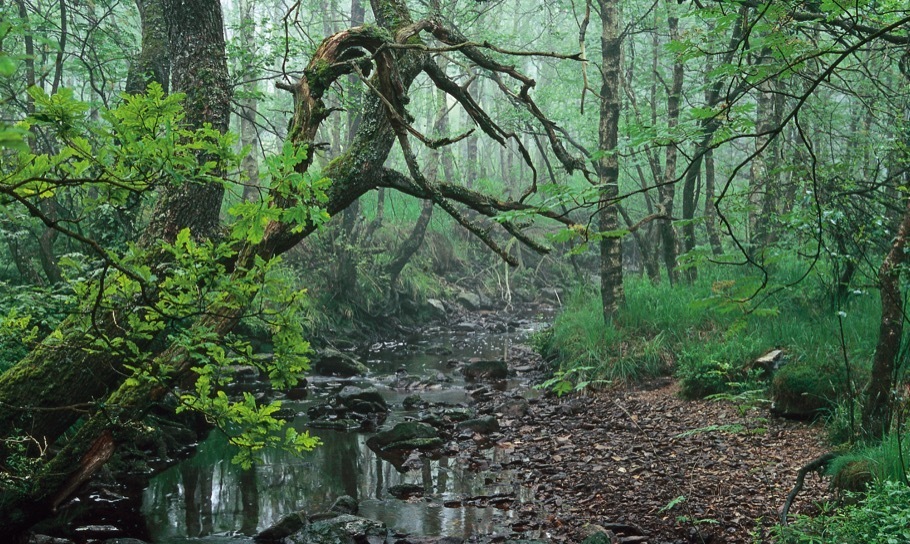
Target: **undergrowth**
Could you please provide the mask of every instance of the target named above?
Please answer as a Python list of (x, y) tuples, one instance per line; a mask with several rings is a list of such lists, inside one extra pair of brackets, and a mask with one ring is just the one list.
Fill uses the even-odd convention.
[[(611, 323), (604, 323), (598, 292), (589, 288), (578, 288), (552, 326), (537, 339), (538, 350), (553, 363), (554, 377), (547, 384), (561, 393), (592, 384), (639, 382), (657, 376), (674, 374), (679, 380), (683, 397), (700, 398), (716, 394), (768, 388), (768, 373), (754, 364), (757, 357), (774, 349), (783, 349), (787, 363), (801, 366), (830, 368), (831, 383), (820, 378), (816, 389), (796, 393), (824, 399), (824, 406), (833, 408), (841, 398), (828, 394), (833, 389), (840, 392), (861, 390), (862, 382), (845, 388), (848, 363), (853, 379), (867, 375), (877, 335), (879, 308), (877, 295), (856, 294), (837, 312), (831, 309), (824, 296), (810, 281), (790, 288), (780, 288), (762, 300), (736, 301), (745, 292), (752, 288), (753, 278), (715, 271), (714, 275), (704, 272), (694, 284), (654, 284), (646, 278), (631, 278), (626, 281), (626, 303)], [(845, 363), (841, 345), (839, 320), (843, 321), (847, 359)], [(805, 381), (793, 387), (814, 386)]]
[(831, 505), (826, 505), (821, 515), (815, 517), (799, 516), (786, 527), (778, 526), (775, 530), (775, 540), (780, 543), (791, 544), (864, 543), (898, 544), (910, 542), (910, 487), (900, 482), (890, 481), (883, 481), (872, 484), (865, 494), (849, 493), (848, 499), (859, 502), (847, 504), (836, 509)]

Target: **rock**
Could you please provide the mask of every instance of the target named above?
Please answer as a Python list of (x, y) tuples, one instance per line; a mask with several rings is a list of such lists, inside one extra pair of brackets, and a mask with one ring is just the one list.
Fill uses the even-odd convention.
[(779, 349), (774, 349), (757, 358), (751, 365), (751, 368), (760, 372), (763, 377), (770, 377), (786, 364), (787, 360), (784, 351)]
[(508, 418), (520, 418), (525, 416), (528, 412), (530, 408), (529, 402), (523, 398), (515, 398), (506, 401), (496, 410)]
[(784, 366), (775, 375), (771, 386), (772, 412), (780, 416), (798, 419), (811, 419), (823, 413), (834, 405), (843, 392), (839, 386), (843, 382), (842, 369), (834, 361), (816, 361), (798, 360)]
[(303, 529), (308, 523), (307, 517), (305, 511), (299, 511), (285, 516), (273, 525), (254, 535), (253, 540), (258, 543), (277, 543)]
[(408, 450), (414, 449), (423, 450), (430, 450), (440, 447), (443, 443), (435, 428), (427, 424), (413, 421), (400, 423), (390, 430), (379, 433), (367, 440), (367, 445), (375, 451)]
[(384, 543), (388, 535), (388, 531), (384, 524), (380, 522), (347, 514), (342, 514), (333, 518), (316, 521), (307, 525), (287, 538), (285, 542), (291, 544), (337, 544)]
[(53, 537), (45, 535), (33, 535), (28, 539), (28, 544), (75, 544), (72, 540), (61, 538)]
[(344, 495), (337, 498), (330, 508), (329, 511), (334, 513), (356, 515), (358, 512), (359, 506), (357, 501), (352, 497), (348, 495)]
[(464, 321), (451, 326), (452, 330), (463, 332), (473, 332), (482, 330), (482, 326), (477, 323), (468, 321)]
[(424, 493), (424, 489), (423, 486), (412, 484), (399, 484), (388, 487), (388, 493), (393, 497), (404, 500), (414, 497), (422, 497)]
[(363, 414), (386, 412), (390, 410), (385, 400), (376, 388), (371, 387), (363, 389), (355, 386), (345, 386), (338, 394), (339, 403), (349, 410)]
[(455, 422), (462, 422), (473, 418), (476, 414), (474, 410), (470, 408), (456, 407), (444, 409), (442, 415), (449, 420)]
[(428, 307), (433, 310), (433, 312), (444, 317), (447, 313), (446, 308), (442, 301), (435, 299), (431, 298), (426, 300)]
[(427, 402), (418, 395), (410, 395), (402, 401), (403, 408), (406, 410), (412, 410), (422, 408), (427, 406)]
[(492, 416), (486, 416), (479, 418), (466, 420), (458, 423), (457, 428), (461, 430), (470, 430), (476, 433), (483, 434), (488, 434), (500, 431), (500, 426), (498, 420)]
[(611, 531), (599, 531), (593, 533), (582, 541), (582, 544), (619, 544), (620, 542), (619, 538)]
[(298, 384), (291, 388), (286, 391), (285, 396), (288, 400), (297, 401), (305, 400), (308, 396), (309, 391), (307, 386), (308, 386), (307, 380), (303, 379)]
[(464, 544), (464, 539), (450, 536), (444, 537), (411, 536), (406, 536), (395, 540), (395, 544)]
[(445, 356), (450, 355), (454, 352), (451, 348), (444, 346), (432, 346), (426, 350), (426, 353), (432, 355), (436, 355)]
[(462, 291), (456, 297), (456, 301), (467, 309), (473, 311), (480, 310), (482, 306), (482, 299), (478, 294)]
[(314, 361), (311, 368), (313, 373), (322, 376), (330, 376), (351, 377), (364, 375), (368, 372), (368, 368), (355, 358), (349, 354), (329, 348), (318, 351), (318, 355), (314, 356)]
[(508, 368), (504, 360), (481, 360), (470, 363), (463, 368), (462, 372), (466, 379), (471, 380), (505, 380), (508, 376)]
[[(106, 540), (101, 544), (148, 544), (144, 541), (139, 539), (133, 538), (115, 538)], [(62, 543), (56, 542), (49, 542), (48, 544), (60, 544)], [(65, 540), (63, 541), (68, 543), (71, 541)], [(64, 540), (62, 539), (56, 539), (59, 540)]]
[(316, 429), (321, 429), (341, 431), (348, 431), (360, 429), (362, 426), (363, 422), (351, 419), (343, 418), (330, 420), (324, 419), (314, 419), (309, 422), (309, 427)]

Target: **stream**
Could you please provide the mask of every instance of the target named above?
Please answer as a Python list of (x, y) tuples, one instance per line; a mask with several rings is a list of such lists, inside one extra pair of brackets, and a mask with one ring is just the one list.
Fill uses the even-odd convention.
[[(508, 444), (494, 445), (468, 456), (456, 452), (437, 458), (411, 456), (402, 472), (365, 445), (371, 433), (315, 428), (310, 431), (324, 442), (314, 451), (299, 457), (280, 452), (266, 452), (252, 470), (244, 471), (230, 462), (234, 452), (221, 433), (212, 432), (192, 457), (155, 476), (143, 492), (141, 513), (153, 544), (252, 542), (250, 537), (288, 514), (302, 509), (311, 513), (326, 511), (339, 496), (348, 495), (359, 501), (359, 516), (384, 522), (394, 533), (465, 538), (502, 532), (512, 516), (510, 501), (523, 502), (529, 499), (507, 470), (511, 450)], [(343, 386), (376, 387), (392, 409), (381, 429), (417, 417), (417, 410), (405, 410), (401, 404), (406, 397), (417, 394), (427, 403), (465, 408), (474, 402), (469, 392), (479, 386), (465, 381), (457, 367), (469, 360), (506, 359), (512, 371), (504, 385), (512, 396), (534, 397), (537, 393), (522, 375), (521, 362), (509, 361), (510, 349), (544, 325), (544, 314), (528, 312), (519, 315), (472, 315), (472, 320), (443, 327), (427, 328), (404, 342), (377, 343), (355, 353), (370, 368), (367, 376), (349, 379), (309, 376), (309, 394), (303, 401), (283, 401), (296, 429), (309, 429), (308, 408), (324, 403)], [(397, 484), (415, 484), (423, 489), (423, 497), (401, 500), (389, 496), (388, 488)], [(496, 502), (495, 497), (512, 497), (509, 501)]]

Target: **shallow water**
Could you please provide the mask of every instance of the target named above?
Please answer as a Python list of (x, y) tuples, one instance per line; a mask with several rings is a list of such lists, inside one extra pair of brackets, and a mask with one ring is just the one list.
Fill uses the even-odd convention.
[[(230, 462), (234, 452), (223, 436), (213, 432), (193, 457), (156, 476), (144, 492), (141, 510), (154, 544), (250, 542), (248, 536), (268, 527), (285, 515), (302, 509), (312, 514), (327, 509), (339, 496), (349, 495), (361, 502), (359, 515), (382, 521), (395, 531), (416, 535), (468, 537), (475, 534), (492, 534), (505, 525), (513, 513), (509, 509), (490, 506), (484, 497), (507, 493), (522, 501), (522, 492), (511, 482), (511, 473), (500, 466), (508, 461), (509, 447), (495, 446), (485, 452), (487, 458), (467, 460), (456, 457), (420, 458), (408, 472), (400, 472), (365, 446), (368, 434), (315, 429), (311, 432), (321, 438), (323, 445), (299, 458), (282, 452), (267, 452), (253, 469), (245, 472)], [(400, 404), (406, 396), (416, 393), (429, 402), (467, 404), (470, 400), (464, 381), (448, 362), (472, 358), (501, 358), (508, 354), (509, 347), (541, 326), (540, 319), (517, 323), (514, 331), (502, 333), (430, 330), (404, 343), (374, 344), (363, 358), (372, 375), (351, 381), (326, 378), (311, 378), (311, 393), (306, 402), (284, 404), (299, 414), (292, 422), (299, 429), (307, 428), (306, 408), (346, 384), (375, 385), (393, 409), (383, 428), (416, 414), (402, 410)], [(388, 496), (387, 487), (401, 483), (419, 484), (425, 491), (425, 497), (403, 501)], [(445, 377), (418, 391), (399, 390), (395, 372), (417, 377)], [(533, 396), (526, 384), (516, 379), (508, 383), (508, 388)]]

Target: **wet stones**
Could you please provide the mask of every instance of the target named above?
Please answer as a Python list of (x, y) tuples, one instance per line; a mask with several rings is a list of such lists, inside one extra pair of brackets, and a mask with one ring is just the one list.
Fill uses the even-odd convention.
[(462, 370), (462, 373), (467, 380), (478, 381), (490, 381), (505, 380), (508, 376), (508, 368), (506, 362), (501, 360), (479, 360), (468, 363)]
[[(255, 542), (265, 544), (289, 542), (296, 544), (345, 544), (356, 542), (380, 543), (385, 542), (389, 532), (383, 523), (349, 514), (338, 514), (326, 513), (329, 517), (321, 515), (314, 516), (314, 522), (307, 519), (302, 511), (285, 517), (275, 525), (261, 532), (254, 537)], [(298, 520), (301, 525), (289, 531), (296, 524)], [(288, 520), (294, 520), (296, 515), (297, 521), (286, 522)]]
[(283, 517), (276, 523), (257, 534), (253, 538), (254, 542), (259, 543), (276, 543), (281, 542), (288, 537), (304, 528), (308, 521), (305, 511), (301, 510), (287, 515)]
[(317, 355), (313, 357), (313, 361), (311, 367), (313, 373), (322, 376), (352, 377), (365, 375), (368, 371), (367, 367), (352, 355), (336, 350), (330, 348), (326, 348), (319, 351)]
[(478, 418), (465, 420), (457, 424), (457, 428), (460, 430), (468, 430), (480, 434), (491, 434), (500, 430), (500, 425), (497, 419), (491, 415)]
[(389, 408), (386, 402), (377, 389), (372, 387), (363, 389), (355, 386), (346, 386), (338, 393), (337, 398), (340, 405), (350, 411), (362, 414), (379, 413), (388, 412)]
[(528, 412), (530, 408), (530, 404), (527, 399), (521, 398), (514, 398), (506, 401), (498, 407), (497, 412), (501, 413), (504, 417), (518, 419), (524, 417)]
[(422, 497), (424, 494), (424, 490), (423, 486), (415, 484), (399, 484), (388, 487), (388, 493), (393, 497), (403, 500), (415, 497)]
[(389, 411), (389, 406), (377, 389), (372, 387), (364, 388), (353, 386), (346, 386), (326, 404), (312, 406), (307, 411), (312, 427), (337, 430), (351, 430), (358, 429), (366, 431), (375, 429), (377, 425), (383, 422)]
[(392, 429), (378, 433), (366, 441), (369, 448), (379, 453), (396, 451), (418, 450), (425, 451), (434, 449), (442, 446), (443, 442), (435, 428), (427, 424), (413, 421), (396, 424)]

